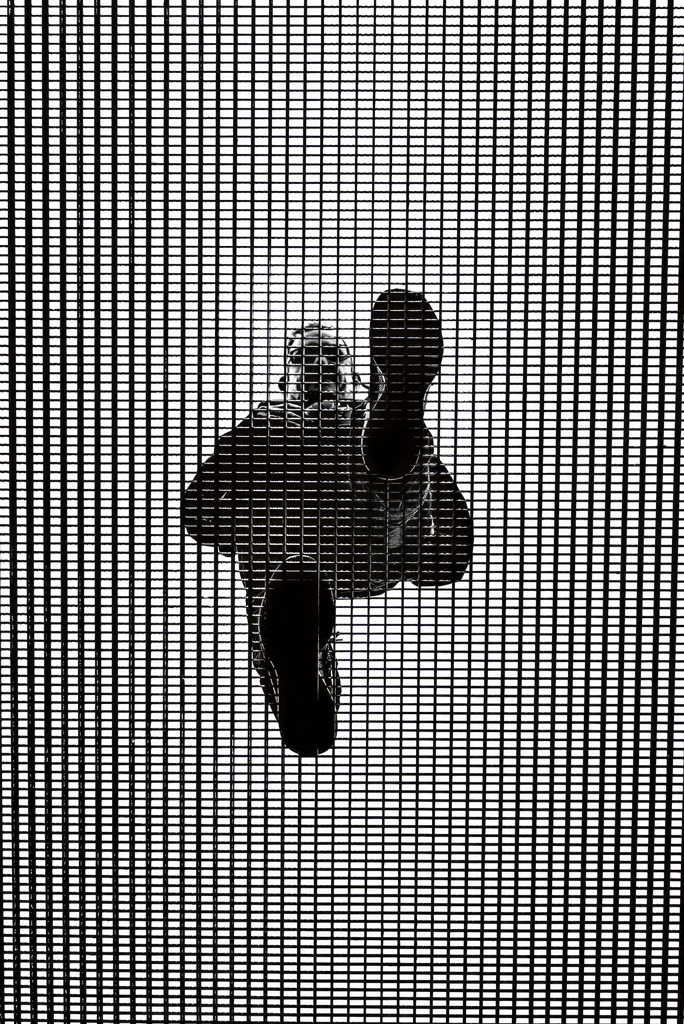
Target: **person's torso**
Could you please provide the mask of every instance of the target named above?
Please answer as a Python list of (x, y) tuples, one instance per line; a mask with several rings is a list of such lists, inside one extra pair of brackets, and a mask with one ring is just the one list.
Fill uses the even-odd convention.
[(352, 442), (352, 424), (351, 407), (317, 412), (312, 415), (303, 415), (301, 407), (292, 407), (284, 402), (271, 401), (261, 404), (233, 433), (236, 493), (242, 499), (269, 498), (271, 503), (281, 501), (296, 505), (304, 500), (334, 505), (347, 498), (350, 487), (349, 464)]

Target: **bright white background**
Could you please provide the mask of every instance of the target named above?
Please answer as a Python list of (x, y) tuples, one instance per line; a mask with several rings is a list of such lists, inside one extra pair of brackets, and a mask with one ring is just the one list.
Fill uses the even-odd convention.
[[(681, 17), (669, 52), (667, 4), (567, 8), (553, 0), (547, 5), (270, 6), (69, 8), (13, 9), (10, 194), (16, 203), (17, 333), (6, 401), (17, 427), (18, 544), (3, 556), (3, 844), (6, 1013), (16, 1022), (51, 1005), (57, 1020), (312, 1021), (581, 1021), (615, 1018), (673, 1019), (681, 854), (681, 711), (673, 598), (676, 577), (676, 303), (682, 126)], [(343, 703), (335, 752), (301, 762), (283, 748), (248, 663), (242, 586), (235, 567), (181, 535), (179, 497), (220, 434), (278, 387), (286, 331), (304, 318), (339, 323), (366, 375), (368, 318), (374, 297), (390, 285), (422, 289), (442, 317), (448, 355), (428, 412), (441, 452), (470, 504), (475, 523), (474, 565), (460, 585), (436, 593), (410, 588), (338, 608)], [(13, 638), (20, 671), (11, 682)]]

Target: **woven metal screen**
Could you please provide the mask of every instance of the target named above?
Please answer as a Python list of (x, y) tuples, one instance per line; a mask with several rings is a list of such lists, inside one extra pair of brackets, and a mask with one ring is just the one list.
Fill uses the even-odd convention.
[[(682, 411), (682, 20), (674, 2), (499, 4), (55, 4), (10, 4), (6, 25), (8, 243), (4, 319), (2, 609), (2, 1009), (6, 1021), (498, 1021), (681, 1021), (682, 691), (677, 599)], [(289, 331), (318, 320), (344, 335), (361, 381), (370, 379), (369, 324), (374, 301), (390, 287), (423, 293), (441, 320), (445, 354), (425, 411), (437, 451), (473, 514), (473, 560), (460, 581), (439, 588), (401, 583), (387, 592), (336, 601), (335, 648), (342, 690), (335, 746), (315, 758), (285, 748), (250, 654), (245, 585), (237, 561), (184, 532), (181, 497), (222, 436), (279, 393)]]

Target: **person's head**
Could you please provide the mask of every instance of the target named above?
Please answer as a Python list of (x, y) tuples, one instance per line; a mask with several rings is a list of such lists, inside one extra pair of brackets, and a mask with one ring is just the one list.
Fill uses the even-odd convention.
[(305, 407), (318, 406), (333, 407), (340, 403), (351, 403), (354, 399), (355, 378), (350, 350), (347, 345), (332, 328), (315, 321), (292, 331), (287, 340), (285, 374), (279, 384), (289, 400), (301, 401)]

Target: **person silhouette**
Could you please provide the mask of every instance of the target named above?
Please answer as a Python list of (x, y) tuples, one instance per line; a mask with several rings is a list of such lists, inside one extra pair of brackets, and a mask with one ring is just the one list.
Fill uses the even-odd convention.
[(183, 495), (183, 525), (192, 538), (237, 561), (246, 593), (251, 657), (287, 748), (302, 756), (315, 756), (333, 747), (336, 735), (341, 686), (334, 650), (336, 600), (382, 594), (404, 581), (419, 587), (438, 587), (460, 581), (472, 557), (472, 521), (464, 498), (436, 452), (433, 438), (424, 421), (425, 397), (440, 368), (444, 345), (439, 321), (422, 293), (395, 288), (378, 296), (370, 316), (371, 382), (362, 398), (358, 393), (364, 386), (354, 372), (350, 350), (336, 330), (317, 322), (294, 328), (287, 341), (285, 374), (280, 382), (281, 399), (262, 402), (235, 429), (221, 436), (213, 454), (201, 467)]

